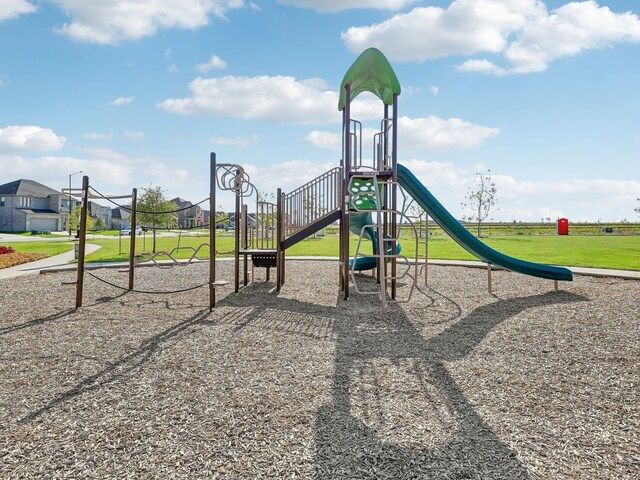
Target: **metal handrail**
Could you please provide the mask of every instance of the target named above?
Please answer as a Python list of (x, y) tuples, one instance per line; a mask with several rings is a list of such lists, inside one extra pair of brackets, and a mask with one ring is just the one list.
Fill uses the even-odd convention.
[(275, 250), (277, 247), (277, 205), (273, 203), (259, 200), (256, 202), (255, 225), (248, 225), (249, 240), (246, 248), (265, 250)]
[(342, 176), (340, 167), (336, 167), (299, 187), (284, 196), (284, 237), (288, 237), (334, 212), (340, 208), (340, 197)]

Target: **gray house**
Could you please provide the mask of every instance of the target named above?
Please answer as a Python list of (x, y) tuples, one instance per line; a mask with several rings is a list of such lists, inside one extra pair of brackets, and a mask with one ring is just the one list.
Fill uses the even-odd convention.
[(169, 200), (176, 205), (178, 209), (183, 209), (178, 212), (178, 226), (181, 228), (193, 228), (204, 224), (204, 210), (199, 205), (195, 205), (191, 202), (179, 197)]
[(60, 192), (32, 180), (22, 179), (0, 185), (0, 231), (7, 232), (19, 232), (35, 230), (42, 231), (59, 231), (65, 228), (66, 215), (68, 214), (67, 197)]
[(88, 207), (89, 215), (95, 220), (99, 219), (99, 217), (103, 221), (105, 228), (111, 228), (112, 222), (112, 209), (108, 206), (104, 206), (100, 205), (93, 201), (88, 201)]
[(131, 227), (130, 220), (131, 214), (130, 210), (119, 207), (111, 208), (111, 215), (110, 228), (117, 230), (129, 228)]

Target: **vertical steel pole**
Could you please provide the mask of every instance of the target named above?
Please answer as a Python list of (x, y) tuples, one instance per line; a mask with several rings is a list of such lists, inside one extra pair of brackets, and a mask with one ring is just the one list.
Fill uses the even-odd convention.
[(132, 191), (132, 199), (131, 206), (132, 204), (131, 217), (130, 243), (129, 260), (129, 283), (128, 287), (131, 291), (134, 287), (134, 282), (135, 266), (136, 262), (135, 257), (136, 231), (137, 207), (137, 190), (135, 187)]
[(492, 269), (492, 265), (489, 263), (487, 264), (488, 284), (488, 292), (491, 293), (492, 293), (492, 277), (491, 273)]
[(69, 240), (71, 240), (71, 226), (70, 221), (72, 212), (71, 209), (71, 180), (72, 174), (70, 174), (69, 177), (69, 182), (68, 203), (68, 208), (69, 212), (67, 220), (67, 224), (69, 233)]
[(397, 271), (397, 246), (396, 241), (397, 233), (397, 220), (396, 216), (397, 206), (397, 154), (398, 150), (397, 146), (398, 108), (398, 94), (393, 94), (393, 107), (392, 116), (393, 114), (392, 147), (392, 205), (391, 207), (393, 211), (392, 215), (391, 234), (393, 239), (391, 243), (392, 250), (391, 273), (392, 277), (391, 286), (391, 298), (396, 299), (397, 281), (396, 282)]
[(79, 253), (78, 256), (77, 279), (76, 286), (76, 301), (75, 308), (77, 309), (82, 306), (83, 294), (83, 286), (85, 263), (86, 240), (87, 222), (88, 198), (88, 194), (89, 180), (88, 176), (83, 176), (82, 197), (82, 203), (80, 223)]
[(277, 239), (276, 246), (276, 289), (279, 293), (282, 285), (283, 251), (283, 226), (284, 204), (284, 199), (281, 188), (277, 188), (276, 225), (276, 235)]
[(210, 208), (209, 229), (210, 243), (209, 266), (209, 302), (210, 312), (215, 307), (216, 295), (215, 289), (216, 273), (215, 263), (216, 259), (216, 175), (216, 154), (211, 151), (210, 158)]
[(342, 284), (345, 301), (349, 296), (349, 259), (350, 255), (349, 248), (349, 223), (350, 219), (349, 210), (349, 193), (348, 188), (350, 176), (351, 158), (350, 111), (351, 96), (350, 83), (345, 84), (345, 96), (346, 100), (344, 110), (343, 122), (344, 140), (344, 158), (342, 190), (341, 209), (342, 209), (341, 222), (341, 234), (342, 256), (341, 260), (343, 267)]
[(242, 181), (242, 173), (241, 169), (236, 170), (235, 188), (236, 186), (234, 229), (234, 273), (235, 294), (239, 292), (240, 274), (239, 268), (240, 258), (240, 225)]
[(427, 286), (428, 278), (428, 264), (429, 242), (429, 232), (428, 228), (429, 220), (429, 216), (427, 212), (426, 214), (425, 237), (425, 276), (424, 281), (425, 279), (425, 286)]
[[(248, 213), (246, 204), (242, 204), (241, 209), (242, 247), (245, 252), (248, 248)], [(243, 286), (248, 286), (248, 255), (245, 253), (243, 255)]]

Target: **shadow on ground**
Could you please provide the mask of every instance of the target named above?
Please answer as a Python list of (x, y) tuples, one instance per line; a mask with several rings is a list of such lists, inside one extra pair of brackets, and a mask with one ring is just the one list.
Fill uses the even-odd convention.
[[(463, 359), (498, 325), (527, 309), (548, 305), (585, 301), (583, 297), (560, 290), (543, 294), (497, 301), (488, 305), (481, 306), (433, 338), (426, 339), (422, 336), (397, 304), (391, 304), (387, 318), (380, 316), (377, 322), (362, 312), (371, 311), (371, 297), (353, 295), (348, 302), (338, 299), (337, 308), (321, 307), (279, 297), (272, 307), (290, 314), (307, 314), (311, 311), (318, 315), (332, 318), (332, 337), (336, 343), (335, 364), (331, 403), (319, 409), (315, 423), (315, 478), (320, 479), (370, 478), (375, 479), (425, 478), (442, 479), (469, 479), (482, 478), (518, 480), (531, 478), (527, 470), (518, 460), (515, 454), (479, 416), (449, 373), (444, 363)], [(395, 366), (411, 361), (411, 373), (424, 388), (424, 397), (432, 397), (435, 390), (453, 426), (444, 441), (428, 448), (411, 448), (397, 445), (353, 414), (353, 390), (360, 374), (369, 363), (373, 372), (382, 358)], [(229, 295), (220, 305), (247, 306), (252, 302), (251, 292), (268, 288), (258, 284), (245, 289), (239, 296)], [(259, 320), (269, 305), (255, 304), (250, 314), (242, 319), (241, 328)], [(445, 298), (454, 314), (462, 309), (452, 300), (431, 289), (427, 294)], [(381, 392), (373, 392), (374, 400)]]

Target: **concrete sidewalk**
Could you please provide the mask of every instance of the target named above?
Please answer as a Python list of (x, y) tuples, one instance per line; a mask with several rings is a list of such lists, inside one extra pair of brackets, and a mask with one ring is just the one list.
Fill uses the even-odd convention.
[[(27, 263), (4, 269), (0, 269), (0, 280), (33, 274), (37, 274), (43, 271), (61, 269), (65, 268), (76, 270), (76, 264), (69, 264), (74, 258), (74, 250), (71, 251), (32, 262)], [(101, 246), (92, 244), (86, 244), (86, 254), (92, 253), (101, 248)]]

